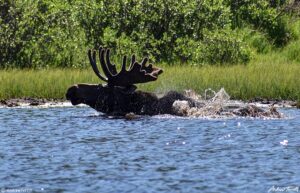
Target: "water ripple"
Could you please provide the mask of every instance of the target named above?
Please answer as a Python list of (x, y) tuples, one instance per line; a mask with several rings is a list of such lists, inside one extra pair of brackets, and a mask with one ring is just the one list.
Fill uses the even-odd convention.
[[(266, 192), (273, 186), (300, 186), (300, 167), (298, 163), (300, 159), (300, 143), (298, 139), (300, 132), (300, 111), (293, 109), (283, 109), (284, 113), (289, 116), (285, 119), (272, 119), (268, 120), (244, 118), (218, 119), (200, 119), (180, 118), (168, 115), (151, 117), (147, 116), (131, 121), (120, 119), (110, 119), (86, 107), (76, 108), (69, 107), (61, 108), (0, 108), (0, 189), (29, 188), (36, 192), (250, 192)], [(280, 144), (285, 140), (289, 140), (286, 145)]]

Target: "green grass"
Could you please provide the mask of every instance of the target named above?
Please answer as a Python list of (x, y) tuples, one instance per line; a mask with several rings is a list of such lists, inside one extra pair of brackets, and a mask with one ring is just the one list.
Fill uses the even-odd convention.
[(69, 86), (77, 82), (82, 82), (95, 83), (98, 81), (96, 76), (94, 76), (91, 70), (64, 69), (33, 70), (21, 70), (14, 69), (10, 70), (0, 70), (0, 83), (1, 81), (0, 90), (0, 99), (15, 98), (27, 97), (46, 98), (63, 98), (66, 91)]
[[(198, 67), (177, 65), (173, 66), (163, 66), (165, 72), (160, 77), (156, 82), (139, 85), (139, 89), (159, 93), (163, 93), (172, 90), (181, 91), (187, 89), (192, 89), (202, 95), (206, 89), (210, 88), (216, 90), (224, 87), (231, 97), (235, 99), (250, 99), (255, 97), (259, 97), (273, 99), (288, 99), (300, 101), (300, 64), (296, 62), (287, 62), (285, 58), (281, 58), (274, 53), (268, 57), (258, 57), (255, 62), (245, 65), (227, 66), (223, 67), (217, 66)], [(0, 70), (0, 99), (28, 97), (45, 98), (63, 98), (68, 87), (73, 84), (78, 83), (101, 83), (90, 68), (88, 69), (60, 69), (38, 70)]]
[(203, 94), (205, 89), (210, 88), (216, 91), (223, 87), (224, 87), (231, 97), (237, 99), (250, 99), (255, 97), (270, 98), (300, 100), (300, 65), (296, 64), (281, 65), (277, 63), (265, 65), (263, 62), (258, 64), (251, 64), (247, 66), (214, 67), (194, 68), (196, 67), (185, 67), (185, 68), (178, 66), (165, 69), (166, 72), (163, 78), (159, 81), (149, 85), (142, 85), (141, 89), (147, 89), (158, 92), (163, 92), (171, 89), (176, 90), (192, 89), (196, 91), (200, 94)]

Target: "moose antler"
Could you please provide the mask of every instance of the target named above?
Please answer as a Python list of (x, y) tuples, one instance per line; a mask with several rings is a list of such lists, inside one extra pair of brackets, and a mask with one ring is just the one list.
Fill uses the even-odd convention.
[(128, 70), (126, 70), (126, 56), (123, 57), (123, 61), (120, 73), (118, 73), (116, 69), (116, 65), (111, 63), (110, 58), (110, 50), (99, 47), (99, 56), (101, 67), (105, 76), (105, 77), (101, 75), (97, 66), (96, 61), (96, 50), (88, 50), (88, 56), (93, 70), (98, 77), (102, 80), (108, 83), (108, 86), (117, 86), (126, 87), (131, 86), (138, 83), (144, 83), (152, 81), (155, 81), (158, 77), (163, 71), (161, 68), (158, 68), (150, 64), (147, 67), (146, 64), (149, 58), (144, 58), (141, 63), (141, 64), (136, 61), (135, 55), (132, 55), (130, 66)]

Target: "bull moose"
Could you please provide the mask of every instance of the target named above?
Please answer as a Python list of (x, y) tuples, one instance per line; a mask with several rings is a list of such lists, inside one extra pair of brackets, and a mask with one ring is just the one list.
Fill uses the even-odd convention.
[(110, 58), (110, 49), (100, 47), (98, 53), (102, 70), (105, 76), (102, 75), (99, 70), (96, 63), (96, 58), (97, 52), (94, 50), (89, 50), (88, 53), (89, 60), (93, 70), (98, 78), (108, 84), (77, 84), (70, 87), (67, 92), (66, 95), (67, 100), (70, 100), (73, 105), (77, 105), (82, 103), (87, 105), (100, 112), (107, 114), (120, 115), (124, 115), (128, 113), (132, 113), (140, 115), (173, 114), (177, 114), (172, 107), (175, 100), (184, 100), (189, 102), (191, 106), (195, 106), (197, 102), (180, 93), (173, 91), (168, 92), (165, 96), (158, 98), (155, 94), (137, 90), (135, 84), (148, 82), (157, 80), (158, 76), (163, 73), (163, 70), (151, 64), (147, 65), (148, 58), (144, 58), (140, 63), (136, 61), (135, 55), (132, 55), (130, 65), (127, 71), (126, 66), (126, 56), (124, 56), (122, 66), (120, 72), (117, 72), (116, 65), (111, 63)]
[[(126, 69), (126, 56), (123, 57), (123, 61), (120, 72), (118, 72), (115, 64), (111, 63), (110, 58), (110, 50), (106, 48), (100, 47), (98, 50), (99, 59), (102, 70), (105, 76), (101, 74), (97, 66), (96, 60), (97, 50), (89, 50), (88, 55), (90, 63), (94, 72), (99, 79), (107, 83), (105, 84), (75, 84), (68, 89), (66, 95), (67, 100), (70, 100), (73, 105), (85, 104), (100, 112), (110, 115), (124, 116), (129, 113), (133, 113), (139, 115), (152, 115), (163, 114), (182, 115), (180, 116), (189, 115), (185, 112), (179, 111), (178, 108), (174, 108), (175, 101), (184, 101), (189, 108), (196, 108), (201, 109), (204, 105), (204, 104), (185, 95), (174, 91), (170, 91), (162, 97), (159, 97), (152, 93), (136, 90), (137, 88), (135, 84), (148, 82), (157, 80), (159, 75), (163, 73), (162, 69), (148, 63), (148, 58), (144, 58), (140, 63), (136, 61), (135, 55), (132, 55), (130, 65), (128, 69)], [(241, 116), (253, 116), (251, 117), (263, 116), (280, 117), (280, 115), (273, 106), (268, 112), (253, 105), (248, 105), (248, 106), (235, 109), (230, 109), (230, 114)], [(216, 113), (224, 112), (224, 108), (220, 108)]]

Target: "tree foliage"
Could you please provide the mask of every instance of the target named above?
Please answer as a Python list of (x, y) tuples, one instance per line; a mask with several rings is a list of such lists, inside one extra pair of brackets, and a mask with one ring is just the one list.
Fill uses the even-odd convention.
[(156, 61), (172, 63), (177, 62), (190, 63), (198, 65), (207, 64), (224, 64), (247, 63), (251, 54), (249, 46), (241, 29), (245, 28), (261, 32), (274, 46), (283, 46), (290, 40), (290, 32), (285, 21), (285, 17), (281, 10), (286, 5), (285, 1), (249, 0), (185, 0), (181, 1), (165, 0), (94, 0), (88, 1), (70, 0), (66, 1), (52, 0), (0, 0), (0, 67), (45, 67), (49, 66), (70, 67), (86, 66), (86, 50), (101, 45), (109, 46), (119, 55), (127, 53), (136, 53), (141, 56), (149, 56)]

